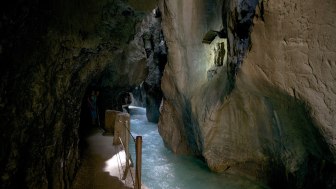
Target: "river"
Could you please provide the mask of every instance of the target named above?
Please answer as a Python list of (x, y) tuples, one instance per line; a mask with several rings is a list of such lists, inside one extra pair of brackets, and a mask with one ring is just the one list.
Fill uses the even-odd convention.
[[(141, 135), (143, 140), (142, 169), (142, 181), (144, 185), (150, 189), (248, 189), (264, 188), (263, 186), (248, 179), (225, 174), (217, 174), (210, 171), (204, 162), (192, 156), (174, 154), (164, 146), (162, 139), (158, 132), (157, 124), (148, 122), (146, 118), (146, 111), (144, 108), (134, 107), (130, 106), (131, 120), (131, 132), (133, 136)], [(134, 143), (130, 141), (130, 152), (132, 157), (135, 157)]]

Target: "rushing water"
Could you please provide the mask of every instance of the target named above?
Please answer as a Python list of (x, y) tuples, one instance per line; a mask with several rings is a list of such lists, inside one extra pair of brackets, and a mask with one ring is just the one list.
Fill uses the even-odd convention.
[[(165, 147), (157, 129), (157, 124), (149, 123), (146, 118), (146, 111), (144, 108), (130, 107), (131, 115), (131, 132), (133, 136), (141, 135), (143, 140), (142, 169), (142, 182), (150, 189), (228, 189), (263, 188), (263, 187), (247, 179), (237, 178), (232, 176), (221, 174), (217, 174), (210, 172), (205, 163), (198, 159), (191, 156), (177, 155), (174, 154)], [(130, 152), (132, 157), (135, 157), (135, 151), (131, 149), (134, 149), (134, 143), (130, 142)]]

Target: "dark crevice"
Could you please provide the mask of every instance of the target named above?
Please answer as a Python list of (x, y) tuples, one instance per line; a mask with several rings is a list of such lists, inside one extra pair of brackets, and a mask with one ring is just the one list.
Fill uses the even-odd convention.
[(263, 22), (264, 20), (265, 22), (264, 14), (264, 10), (265, 12), (264, 7), (264, 0), (262, 0), (259, 4), (260, 16)]
[[(255, 14), (256, 7), (258, 4), (258, 0), (249, 1), (247, 0), (243, 0), (234, 8), (230, 11), (225, 11), (223, 18), (223, 22), (228, 19), (231, 21), (227, 24), (228, 36), (229, 40), (228, 41), (228, 62), (227, 66), (228, 78), (229, 83), (228, 87), (229, 95), (234, 88), (235, 84), (236, 76), (246, 54), (249, 50), (251, 46), (250, 34), (252, 30), (253, 23), (253, 19)], [(232, 7), (232, 5), (228, 6), (223, 4), (223, 7)], [(226, 4), (226, 2), (223, 3)]]

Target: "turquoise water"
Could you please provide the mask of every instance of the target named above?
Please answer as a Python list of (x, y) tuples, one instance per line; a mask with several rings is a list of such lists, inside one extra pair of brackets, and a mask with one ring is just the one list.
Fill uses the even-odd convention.
[[(143, 144), (142, 167), (142, 183), (150, 189), (243, 189), (250, 188), (248, 189), (264, 188), (259, 185), (247, 179), (237, 178), (229, 175), (221, 174), (217, 174), (210, 172), (206, 165), (200, 160), (191, 156), (177, 155), (174, 154), (165, 147), (157, 129), (157, 124), (149, 123), (146, 118), (146, 111), (144, 108), (130, 107), (131, 115), (131, 132), (134, 137), (138, 135), (142, 135)], [(130, 141), (130, 152), (135, 162), (134, 143)]]

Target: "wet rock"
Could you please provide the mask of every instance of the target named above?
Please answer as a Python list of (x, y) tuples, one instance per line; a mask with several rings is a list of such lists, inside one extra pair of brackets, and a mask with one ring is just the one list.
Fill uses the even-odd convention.
[(159, 108), (163, 97), (161, 89), (161, 80), (163, 73), (164, 68), (167, 61), (167, 49), (165, 40), (162, 32), (161, 23), (161, 14), (158, 8), (157, 8), (152, 11), (152, 14), (148, 15), (141, 23), (141, 35), (143, 42), (143, 48), (145, 49), (147, 58), (148, 74), (146, 78), (139, 88), (141, 92), (143, 89), (145, 93), (140, 93), (142, 97), (138, 97), (139, 100), (143, 100), (140, 98), (145, 98), (145, 101), (142, 101), (142, 103), (146, 108), (146, 114), (148, 121), (157, 123), (160, 115)]
[(149, 73), (146, 79), (143, 84), (144, 89), (146, 93), (146, 114), (148, 121), (157, 123), (159, 119), (159, 108), (162, 100), (161, 81), (163, 70), (167, 60), (167, 49), (161, 26), (161, 14), (158, 8), (156, 8), (151, 15), (147, 17), (147, 20), (143, 23), (147, 29), (144, 31), (143, 36), (144, 43), (148, 59), (148, 63)]
[(103, 74), (99, 80), (102, 93), (102, 106), (100, 107), (103, 111), (107, 109), (113, 109), (122, 111), (123, 102), (120, 100), (125, 92), (131, 92), (138, 86), (140, 90), (140, 94), (133, 91), (141, 96), (135, 96), (139, 105), (142, 105), (146, 107), (148, 120), (152, 122), (158, 122), (159, 116), (159, 107), (162, 99), (161, 82), (162, 73), (166, 62), (167, 50), (161, 27), (161, 18), (158, 9), (155, 9), (152, 13), (143, 18), (143, 20), (136, 26), (136, 33), (128, 48), (125, 49), (121, 58), (113, 61), (114, 62), (121, 62), (125, 60), (127, 61), (124, 65), (116, 67), (116, 64), (111, 64)]
[[(213, 171), (251, 176), (268, 184), (273, 188), (335, 188), (335, 133), (333, 109), (336, 100), (333, 88), (334, 71), (333, 61), (336, 50), (331, 33), (335, 30), (333, 19), (335, 3), (330, 1), (324, 1), (317, 6), (313, 1), (297, 2), (287, 1), (280, 5), (269, 1), (242, 1), (216, 1), (210, 3), (206, 1), (161, 1), (160, 6), (163, 17), (163, 29), (169, 50), (168, 61), (162, 80), (162, 87), (164, 98), (159, 125), (159, 131), (166, 145), (176, 153), (191, 153), (203, 157)], [(214, 64), (215, 50), (207, 44), (202, 44), (202, 38), (209, 30), (222, 31), (227, 34), (227, 60), (221, 67)], [(319, 27), (323, 23), (323, 32), (328, 40), (320, 35)], [(311, 14), (310, 7), (316, 7), (316, 14)], [(323, 164), (328, 164), (327, 169)]]
[(143, 87), (143, 83), (133, 89), (131, 93), (132, 97), (132, 105), (140, 107), (145, 107), (146, 105), (146, 93)]

